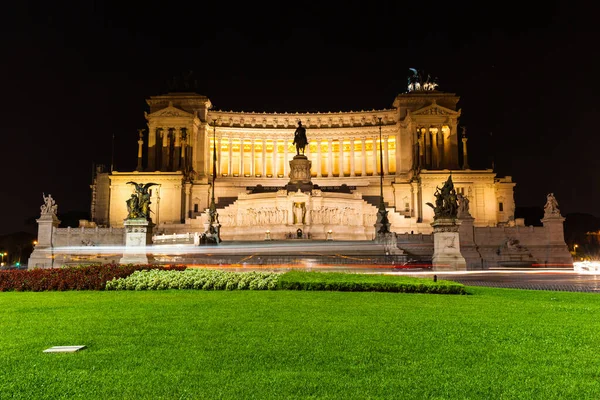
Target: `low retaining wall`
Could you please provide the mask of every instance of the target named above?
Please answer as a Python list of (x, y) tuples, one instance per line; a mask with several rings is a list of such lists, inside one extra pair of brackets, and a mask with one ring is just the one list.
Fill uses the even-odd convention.
[(79, 228), (74, 228), (69, 227), (65, 228), (54, 228), (52, 236), (52, 243), (53, 247), (77, 246), (121, 246), (124, 244), (125, 228), (101, 228), (97, 227), (93, 228), (87, 228), (83, 227)]

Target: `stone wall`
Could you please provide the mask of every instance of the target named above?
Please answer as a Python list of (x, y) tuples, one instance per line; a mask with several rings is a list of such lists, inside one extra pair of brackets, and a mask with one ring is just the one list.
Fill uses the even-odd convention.
[(124, 228), (87, 228), (83, 227), (79, 228), (55, 228), (52, 237), (52, 247), (79, 246), (124, 246), (124, 236), (125, 232)]
[(460, 245), (461, 251), (467, 262), (467, 267), (471, 270), (496, 268), (519, 267), (572, 267), (572, 259), (562, 236), (557, 238), (553, 232), (554, 228), (547, 224), (541, 227), (527, 226), (473, 227), (472, 220), (463, 220), (460, 229)]

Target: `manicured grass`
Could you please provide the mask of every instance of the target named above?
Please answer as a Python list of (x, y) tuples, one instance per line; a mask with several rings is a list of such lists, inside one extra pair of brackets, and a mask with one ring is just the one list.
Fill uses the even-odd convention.
[[(462, 296), (369, 292), (289, 291), (210, 291), (188, 290), (93, 292), (0, 292), (0, 398), (43, 399), (301, 399), (366, 399), (370, 398), (423, 399), (600, 399), (600, 297), (596, 294), (480, 288), (469, 288), (470, 295)], [(46, 354), (41, 351), (52, 346), (86, 344), (88, 349), (73, 354)]]

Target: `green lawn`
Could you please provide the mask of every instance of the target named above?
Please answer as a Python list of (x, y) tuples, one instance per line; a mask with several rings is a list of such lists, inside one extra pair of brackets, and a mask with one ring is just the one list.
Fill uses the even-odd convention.
[[(600, 399), (600, 297), (596, 294), (480, 288), (469, 288), (470, 295), (411, 294), (368, 292), (269, 291), (205, 291), (39, 292), (0, 292), (0, 398), (45, 399), (49, 398), (82, 399), (323, 399), (359, 399), (378, 398), (411, 399)], [(41, 351), (52, 346), (86, 344), (88, 349), (72, 354), (48, 354)]]

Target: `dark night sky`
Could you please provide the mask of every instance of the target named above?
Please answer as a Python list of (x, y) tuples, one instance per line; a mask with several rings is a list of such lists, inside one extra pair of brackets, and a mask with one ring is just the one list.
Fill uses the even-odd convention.
[(110, 164), (112, 135), (115, 139), (115, 170), (126, 171), (136, 168), (137, 129), (145, 127), (146, 97), (167, 92), (167, 80), (192, 70), (198, 82), (198, 92), (209, 97), (217, 109), (241, 111), (339, 111), (390, 108), (396, 94), (404, 92), (409, 68), (417, 68), (438, 77), (440, 90), (460, 95), (461, 125), (467, 126), (471, 168), (490, 168), (492, 155), (499, 176), (514, 176), (516, 206), (543, 206), (547, 192), (555, 192), (563, 214), (578, 212), (600, 215), (600, 188), (594, 175), (600, 170), (600, 160), (597, 156), (600, 113), (597, 100), (598, 42), (596, 10), (587, 10), (570, 1), (528, 6), (523, 3), (492, 3), (374, 2), (232, 3), (147, 3), (136, 5), (82, 1), (66, 4), (50, 2), (13, 2), (3, 10), (1, 75), (3, 93), (0, 159), (2, 174), (0, 209), (0, 234), (24, 230), (35, 232), (35, 225), (25, 225), (26, 219), (38, 216), (43, 192), (53, 194), (60, 214), (70, 211), (88, 211), (93, 162)]

